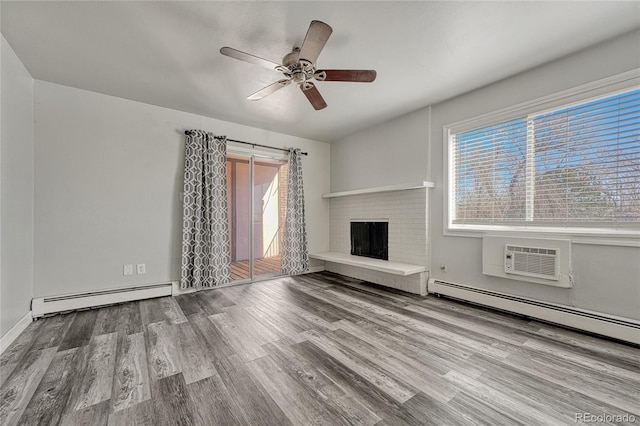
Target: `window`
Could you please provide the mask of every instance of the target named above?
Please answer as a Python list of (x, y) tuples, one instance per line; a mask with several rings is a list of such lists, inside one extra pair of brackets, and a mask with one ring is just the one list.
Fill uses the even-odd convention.
[(462, 130), (448, 129), (449, 180), (448, 229), (477, 230), (506, 229), (548, 230), (552, 228), (579, 232), (599, 230), (614, 230), (631, 231), (640, 229), (640, 90), (636, 88), (577, 103), (545, 109), (543, 105), (536, 105), (538, 112), (530, 112), (500, 119), (485, 118), (480, 126), (462, 126)]

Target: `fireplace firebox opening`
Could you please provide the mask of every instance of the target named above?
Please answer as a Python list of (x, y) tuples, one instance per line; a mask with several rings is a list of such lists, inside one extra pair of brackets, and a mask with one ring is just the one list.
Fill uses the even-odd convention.
[(351, 255), (361, 256), (384, 260), (388, 260), (388, 221), (373, 221), (351, 220)]

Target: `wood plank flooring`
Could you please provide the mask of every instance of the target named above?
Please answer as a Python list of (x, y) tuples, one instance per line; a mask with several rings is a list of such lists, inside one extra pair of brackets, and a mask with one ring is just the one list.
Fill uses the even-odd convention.
[(33, 322), (0, 358), (0, 424), (5, 425), (345, 425), (573, 425), (579, 412), (608, 417), (594, 424), (622, 424), (632, 416), (640, 425), (640, 349), (510, 315), (435, 297), (420, 297), (389, 290), (331, 273), (318, 273), (143, 301), (55, 316)]

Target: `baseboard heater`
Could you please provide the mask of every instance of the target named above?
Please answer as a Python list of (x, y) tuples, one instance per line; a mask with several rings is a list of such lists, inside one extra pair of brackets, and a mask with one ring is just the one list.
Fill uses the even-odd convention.
[(63, 312), (96, 307), (138, 300), (172, 295), (172, 283), (158, 284), (114, 289), (83, 293), (78, 293), (65, 295), (36, 298), (32, 299), (32, 316), (36, 318), (52, 314)]
[(491, 291), (433, 279), (428, 280), (428, 293), (433, 293), (498, 309), (519, 314), (568, 327), (593, 333), (635, 344), (640, 346), (640, 321), (617, 317), (571, 307), (533, 300)]

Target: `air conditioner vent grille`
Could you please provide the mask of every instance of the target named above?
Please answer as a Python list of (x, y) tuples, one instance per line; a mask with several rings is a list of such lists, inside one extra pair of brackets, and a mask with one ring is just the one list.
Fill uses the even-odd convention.
[(505, 245), (505, 272), (510, 274), (523, 275), (554, 280), (558, 279), (557, 257), (558, 253), (558, 249)]
[(531, 247), (509, 246), (507, 246), (507, 250), (509, 251), (529, 253), (547, 254), (555, 256), (557, 251), (556, 249), (537, 248)]

